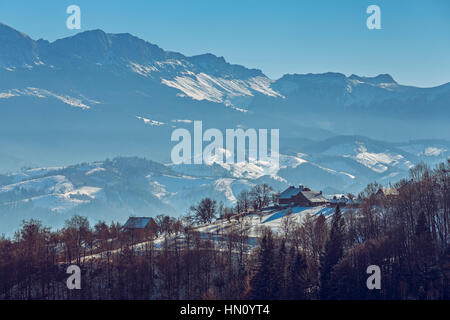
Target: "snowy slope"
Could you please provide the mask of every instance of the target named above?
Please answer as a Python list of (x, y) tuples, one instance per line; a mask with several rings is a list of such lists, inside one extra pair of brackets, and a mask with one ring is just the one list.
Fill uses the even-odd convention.
[[(223, 58), (209, 53), (193, 56), (164, 50), (158, 46), (129, 34), (109, 34), (99, 30), (88, 31), (52, 42), (35, 40), (8, 26), (0, 24), (0, 143), (1, 153), (24, 161), (0, 161), (0, 172), (20, 169), (24, 165), (37, 166), (62, 165), (122, 155), (144, 156), (160, 162), (168, 162), (170, 155), (170, 134), (174, 128), (192, 128), (192, 121), (202, 120), (205, 128), (231, 128), (280, 129), (280, 139), (304, 138), (316, 141), (341, 134), (370, 136), (389, 141), (439, 137), (450, 138), (447, 124), (450, 95), (450, 84), (432, 88), (416, 88), (399, 84), (391, 76), (384, 74), (375, 77), (349, 76), (337, 73), (287, 75), (277, 80), (268, 78), (262, 71), (229, 63)], [(373, 171), (390, 175), (389, 168), (398, 164), (407, 169), (407, 160), (366, 147), (356, 154), (351, 153), (350, 158)], [(308, 167), (319, 172), (327, 171), (347, 187), (358, 172), (351, 171), (348, 160), (339, 159), (339, 164), (301, 158), (308, 161), (298, 165), (298, 170)], [(234, 166), (223, 169), (231, 172), (234, 177), (256, 179), (275, 174), (271, 167), (261, 163), (254, 166)], [(450, 148), (425, 144), (418, 152), (403, 150), (427, 161), (439, 159)]]
[[(286, 222), (285, 219), (290, 219), (291, 222), (302, 223), (307, 216), (316, 217), (322, 214), (328, 219), (334, 214), (336, 208), (321, 206), (317, 207), (295, 207), (288, 209), (276, 209), (266, 210), (261, 214), (250, 214), (240, 218), (239, 222), (235, 219), (227, 220), (218, 220), (212, 223), (199, 226), (194, 229), (202, 234), (220, 238), (221, 235), (225, 235), (233, 229), (244, 228), (250, 238), (250, 243), (255, 244), (257, 239), (260, 235), (261, 229), (265, 227), (270, 229), (278, 235), (282, 235), (283, 231), (283, 226)], [(340, 210), (344, 214), (348, 211), (355, 209), (348, 208), (344, 208)]]
[[(3, 208), (32, 212), (36, 209), (52, 212), (48, 219), (79, 212), (105, 219), (133, 214), (154, 215), (160, 213), (179, 214), (206, 195), (233, 205), (239, 192), (258, 183), (268, 183), (281, 192), (286, 186), (302, 184), (331, 193), (358, 192), (373, 180), (385, 184), (406, 177), (411, 166), (421, 161), (432, 164), (444, 161), (450, 156), (450, 143), (432, 138), (450, 138), (448, 127), (450, 84), (427, 89), (401, 85), (386, 73), (375, 77), (348, 76), (337, 73), (286, 75), (277, 80), (269, 79), (262, 71), (228, 63), (223, 57), (207, 54), (189, 57), (179, 53), (166, 51), (153, 44), (128, 34), (108, 34), (100, 30), (92, 30), (52, 42), (34, 39), (0, 22), (0, 172), (16, 172), (0, 176), (0, 220), (24, 217)], [(174, 128), (191, 128), (194, 120), (202, 120), (205, 128), (268, 128), (280, 129), (280, 167), (259, 161), (249, 163), (223, 164), (212, 161), (206, 165), (186, 166), (161, 165), (170, 161), (171, 135)], [(139, 156), (158, 161), (158, 165), (132, 160), (91, 162), (118, 155)], [(37, 169), (20, 169), (24, 166), (31, 166)]]
[[(125, 158), (122, 163), (118, 161), (105, 161), (88, 163), (74, 166), (30, 169), (0, 176), (0, 197), (6, 198), (12, 197), (16, 200), (25, 200), (47, 195), (57, 195), (78, 206), (99, 198), (100, 191), (122, 188), (136, 188), (145, 194), (152, 195), (156, 203), (165, 204), (174, 210), (183, 212), (189, 206), (207, 196), (212, 197), (229, 205), (235, 204), (239, 192), (259, 183), (267, 183), (280, 192), (289, 185), (303, 184), (317, 190), (335, 190), (329, 193), (348, 192), (359, 193), (369, 182), (376, 181), (387, 185), (407, 176), (410, 168), (425, 158), (432, 158), (434, 163), (445, 161), (448, 156), (446, 149), (450, 145), (442, 141), (416, 141), (409, 144), (392, 144), (376, 141), (361, 137), (351, 137), (347, 136), (329, 139), (304, 146), (292, 154), (281, 154), (279, 168), (270, 163), (258, 161), (229, 164), (221, 163), (216, 159), (209, 164), (195, 165), (158, 164), (153, 170), (147, 167), (150, 162), (145, 160), (138, 161), (137, 168), (133, 168), (134, 158)], [(51, 201), (47, 209), (54, 210)]]

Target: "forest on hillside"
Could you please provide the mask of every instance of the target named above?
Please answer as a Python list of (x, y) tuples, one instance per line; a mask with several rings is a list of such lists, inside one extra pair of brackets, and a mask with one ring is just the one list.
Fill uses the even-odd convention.
[[(411, 169), (409, 179), (401, 180), (393, 186), (399, 193), (394, 196), (386, 196), (378, 192), (381, 186), (376, 183), (370, 183), (359, 196), (362, 201), (358, 209), (342, 211), (338, 206), (331, 218), (307, 216), (302, 224), (295, 222), (288, 214), (283, 220), (281, 233), (262, 227), (256, 244), (251, 241), (244, 216), (249, 212), (258, 213), (264, 206), (276, 201), (276, 197), (268, 186), (259, 186), (241, 195), (236, 208), (225, 208), (208, 198), (191, 207), (190, 214), (182, 218), (156, 216), (154, 228), (139, 237), (117, 223), (107, 224), (101, 221), (91, 227), (87, 218), (76, 215), (66, 222), (64, 228), (55, 231), (36, 220), (25, 221), (12, 239), (4, 237), (0, 238), (0, 299), (207, 299), (449, 299), (450, 254), (449, 243), (450, 219), (450, 160), (434, 168), (421, 164)], [(217, 217), (230, 226), (220, 236), (221, 242), (211, 234), (202, 234), (196, 230), (197, 225), (214, 221)], [(68, 265), (77, 264), (82, 270), (81, 290), (68, 290), (66, 283)], [(381, 268), (381, 289), (369, 290), (366, 285), (367, 269), (372, 264)]]

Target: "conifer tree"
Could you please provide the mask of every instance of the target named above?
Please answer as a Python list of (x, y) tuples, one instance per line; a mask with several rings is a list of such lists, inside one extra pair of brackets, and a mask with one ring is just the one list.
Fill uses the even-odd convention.
[(332, 219), (330, 232), (326, 242), (324, 252), (321, 258), (321, 285), (320, 294), (322, 299), (328, 299), (332, 298), (333, 285), (330, 281), (332, 269), (339, 261), (343, 257), (345, 230), (344, 220), (339, 207), (338, 205)]
[(306, 261), (303, 256), (300, 252), (296, 252), (295, 248), (292, 247), (290, 251), (290, 261), (288, 269), (288, 280), (286, 292), (286, 298), (296, 300), (302, 300), (306, 298), (305, 291), (307, 284), (307, 266)]
[(249, 295), (251, 299), (264, 300), (276, 299), (279, 298), (279, 289), (280, 289), (278, 269), (275, 260), (275, 245), (271, 229), (265, 230), (264, 235), (261, 241), (261, 246), (258, 261), (255, 272), (250, 281), (250, 290)]

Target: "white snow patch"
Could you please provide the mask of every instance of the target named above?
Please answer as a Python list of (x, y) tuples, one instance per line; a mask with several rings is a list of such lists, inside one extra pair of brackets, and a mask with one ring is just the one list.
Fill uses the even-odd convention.
[(52, 97), (57, 99), (70, 106), (79, 108), (84, 109), (90, 109), (90, 106), (84, 104), (82, 100), (66, 95), (56, 94), (44, 89), (36, 88), (32, 87), (28, 87), (24, 89), (12, 89), (5, 92), (0, 92), (0, 98), (9, 98), (21, 96), (33, 96), (39, 98), (47, 98)]
[(0, 193), (4, 193), (13, 191), (17, 192), (21, 192), (23, 190), (30, 192), (51, 193), (63, 193), (68, 192), (73, 190), (73, 186), (71, 182), (64, 176), (60, 175), (55, 175), (57, 176), (52, 176), (24, 181), (0, 187)]
[(106, 171), (103, 167), (99, 167), (95, 168), (91, 170), (90, 170), (87, 172), (86, 173), (87, 177), (89, 175), (95, 174), (94, 173)]
[(446, 151), (448, 151), (447, 150), (434, 147), (429, 147), (425, 149), (423, 153), (426, 156), (438, 156), (442, 153)]
[(135, 117), (138, 119), (144, 121), (145, 124), (153, 126), (161, 126), (165, 124), (166, 124), (166, 123), (150, 119), (138, 116)]
[(155, 66), (147, 65), (142, 65), (131, 61), (129, 66), (132, 71), (142, 76), (147, 77), (149, 76), (151, 72), (158, 71), (158, 70)]
[(204, 73), (194, 74), (191, 72), (184, 72), (181, 76), (177, 76), (173, 79), (162, 79), (162, 83), (168, 86), (182, 91), (185, 95), (190, 97), (195, 100), (206, 100), (221, 103), (231, 103), (229, 100), (236, 97), (253, 96), (255, 92), (274, 97), (282, 97), (282, 95), (275, 91), (270, 86), (273, 81), (265, 77), (260, 76), (251, 78), (247, 80), (233, 79), (216, 78)]
[(176, 120), (171, 120), (172, 122), (177, 123), (189, 123), (187, 124), (193, 123), (193, 120), (185, 119), (174, 119)]
[(297, 156), (293, 156), (285, 155), (280, 154), (280, 168), (296, 168), (300, 165), (307, 162), (307, 161), (301, 158), (301, 157), (305, 155), (301, 154), (297, 154)]
[(360, 145), (358, 149), (358, 153), (355, 157), (356, 161), (357, 161), (367, 167), (378, 173), (384, 172), (388, 169), (387, 165), (398, 165), (399, 161), (403, 159), (403, 155), (392, 155), (385, 153), (374, 153), (368, 152), (366, 147), (364, 145)]
[(234, 179), (228, 178), (222, 178), (215, 181), (214, 186), (216, 190), (224, 194), (228, 201), (229, 201), (234, 204), (238, 201), (237, 200), (234, 195), (231, 186), (232, 182), (233, 184)]
[[(151, 181), (149, 182), (152, 190), (153, 195), (154, 195), (160, 199), (162, 199), (167, 196), (171, 194), (167, 191), (166, 187), (157, 181)], [(147, 178), (150, 178), (148, 175)]]
[(18, 96), (20, 95), (9, 92), (2, 92), (4, 93), (0, 93), (0, 99), (5, 99), (17, 96)]

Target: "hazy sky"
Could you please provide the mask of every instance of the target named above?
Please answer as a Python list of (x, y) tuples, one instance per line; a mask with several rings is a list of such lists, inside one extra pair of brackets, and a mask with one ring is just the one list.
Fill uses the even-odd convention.
[[(450, 82), (450, 0), (444, 0), (333, 0), (328, 1), (270, 0), (130, 0), (126, 1), (110, 0), (42, 0), (38, 1), (22, 0), (0, 0), (0, 21), (17, 29), (36, 39), (42, 38), (52, 40), (80, 32), (66, 29), (66, 8), (73, 3), (81, 7), (82, 30), (99, 29), (112, 33), (129, 32), (165, 49), (192, 55), (209, 52), (224, 57), (229, 62), (260, 69), (267, 75), (275, 79), (286, 73), (318, 73), (331, 71), (368, 76), (389, 72), (399, 83), (427, 87)], [(366, 8), (373, 3), (381, 8), (381, 30), (368, 30), (366, 26)]]

